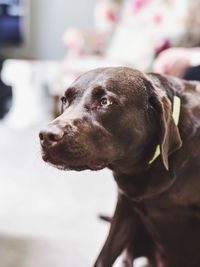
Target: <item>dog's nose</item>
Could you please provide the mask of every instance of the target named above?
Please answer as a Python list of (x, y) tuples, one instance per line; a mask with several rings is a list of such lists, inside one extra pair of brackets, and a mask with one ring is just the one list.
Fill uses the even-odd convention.
[(39, 136), (41, 145), (45, 147), (49, 147), (54, 145), (61, 141), (64, 135), (64, 131), (61, 129), (57, 127), (51, 126), (48, 127), (40, 131)]

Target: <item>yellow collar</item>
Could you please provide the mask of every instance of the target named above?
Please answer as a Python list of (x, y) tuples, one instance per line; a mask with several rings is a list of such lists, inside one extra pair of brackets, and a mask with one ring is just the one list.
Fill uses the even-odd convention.
[[(181, 101), (179, 97), (178, 96), (174, 96), (173, 101), (173, 112), (172, 116), (174, 120), (176, 125), (178, 125), (180, 115)], [(160, 145), (157, 145), (153, 158), (149, 161), (149, 164), (153, 163), (160, 154), (161, 154)]]

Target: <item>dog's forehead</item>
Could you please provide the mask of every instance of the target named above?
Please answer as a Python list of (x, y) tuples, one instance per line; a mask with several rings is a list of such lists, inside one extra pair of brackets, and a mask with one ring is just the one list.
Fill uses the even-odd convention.
[(91, 93), (94, 88), (98, 87), (98, 86), (111, 91), (117, 94), (123, 95), (130, 91), (135, 94), (140, 94), (145, 91), (144, 82), (145, 77), (140, 71), (133, 69), (125, 67), (114, 67), (112, 68), (100, 68), (92, 70), (82, 75), (73, 82), (72, 87), (76, 88), (80, 92), (84, 93), (86, 92)]
[(76, 88), (80, 90), (80, 91), (84, 91), (88, 89), (90, 89), (94, 86), (99, 85), (104, 85), (107, 79), (109, 79), (109, 75), (108, 70), (110, 68), (99, 68), (87, 72), (83, 74), (76, 79), (71, 86)]

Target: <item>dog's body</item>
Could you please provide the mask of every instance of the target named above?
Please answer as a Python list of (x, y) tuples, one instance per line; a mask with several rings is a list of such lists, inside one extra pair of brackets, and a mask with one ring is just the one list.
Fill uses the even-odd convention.
[[(96, 170), (108, 167), (112, 170), (119, 189), (117, 206), (111, 222), (111, 229), (106, 242), (96, 262), (94, 267), (110, 267), (121, 253), (125, 250), (126, 255), (124, 266), (132, 266), (133, 260), (140, 256), (146, 256), (154, 267), (200, 267), (200, 261), (200, 122), (200, 84), (196, 82), (188, 82), (169, 77), (152, 74), (145, 75), (138, 71), (127, 68), (106, 68), (92, 71), (81, 76), (66, 92), (64, 99), (63, 113), (44, 130), (40, 134), (44, 160), (60, 168), (77, 170), (88, 169)], [(177, 128), (172, 117), (172, 109), (175, 94), (181, 99), (181, 109)], [(151, 163), (157, 144), (161, 145), (161, 155)]]

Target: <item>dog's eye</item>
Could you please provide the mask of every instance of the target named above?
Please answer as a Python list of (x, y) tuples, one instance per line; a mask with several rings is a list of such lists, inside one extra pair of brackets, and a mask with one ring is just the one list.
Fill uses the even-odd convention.
[(69, 104), (69, 103), (66, 97), (62, 96), (64, 97), (61, 97), (62, 104), (65, 106), (68, 106)]
[(111, 101), (108, 99), (104, 97), (105, 98), (102, 98), (100, 103), (102, 107), (107, 107), (111, 105), (112, 105), (112, 101)]

